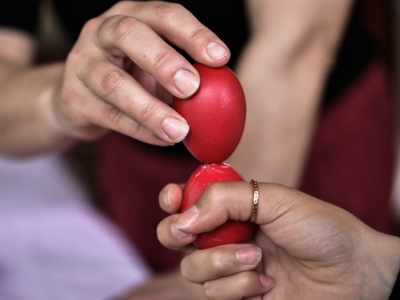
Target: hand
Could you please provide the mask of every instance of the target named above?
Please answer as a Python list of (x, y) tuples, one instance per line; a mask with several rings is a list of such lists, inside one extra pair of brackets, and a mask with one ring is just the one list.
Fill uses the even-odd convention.
[[(206, 295), (211, 299), (242, 299), (248, 297), (252, 299), (387, 299), (390, 293), (399, 269), (400, 261), (400, 239), (374, 231), (349, 213), (337, 207), (292, 189), (273, 184), (259, 183), (260, 199), (256, 223), (260, 226), (254, 236), (254, 244), (227, 245), (203, 250), (194, 250), (187, 246), (196, 238), (196, 234), (211, 230), (229, 219), (245, 221), (249, 219), (252, 207), (253, 186), (245, 182), (212, 183), (196, 203), (182, 215), (176, 214), (169, 216), (160, 223), (158, 230), (159, 240), (166, 246), (173, 249), (185, 249), (193, 252), (185, 257), (181, 265), (181, 271), (184, 277), (193, 282), (203, 283)], [(180, 204), (181, 188), (172, 184), (165, 187), (160, 194), (160, 204), (163, 209), (171, 213), (176, 212)]]
[(189, 127), (184, 118), (168, 105), (171, 94), (185, 99), (197, 90), (200, 79), (198, 73), (188, 61), (168, 44), (166, 40), (183, 50), (195, 60), (212, 67), (225, 65), (230, 57), (229, 51), (220, 39), (180, 5), (156, 1), (121, 1), (99, 16), (87, 22), (83, 28), (79, 38), (69, 54), (66, 61), (49, 64), (35, 65), (35, 42), (32, 37), (9, 28), (0, 28), (0, 42), (9, 46), (0, 50), (0, 117), (1, 129), (0, 152), (12, 156), (23, 156), (54, 150), (65, 150), (79, 140), (93, 140), (100, 137), (109, 129), (114, 130), (145, 142), (157, 145), (169, 145), (181, 141), (187, 134)]
[(194, 284), (189, 282), (184, 279), (178, 270), (175, 270), (156, 276), (143, 285), (136, 288), (126, 294), (128, 295), (118, 298), (122, 300), (207, 300), (200, 285)]
[(198, 89), (200, 79), (198, 73), (188, 61), (168, 44), (167, 40), (184, 50), (196, 61), (215, 67), (224, 65), (229, 59), (229, 50), (217, 36), (205, 27), (189, 12), (180, 5), (155, 1), (148, 2), (130, 1), (123, 1), (118, 3), (102, 15), (87, 22), (82, 31), (80, 37), (67, 58), (62, 83), (54, 98), (54, 107), (61, 127), (66, 128), (72, 135), (82, 139), (93, 139), (103, 134), (105, 129), (115, 130), (145, 142), (158, 145), (167, 145), (179, 142), (186, 136), (189, 128), (184, 118), (166, 104), (172, 95), (185, 99)]

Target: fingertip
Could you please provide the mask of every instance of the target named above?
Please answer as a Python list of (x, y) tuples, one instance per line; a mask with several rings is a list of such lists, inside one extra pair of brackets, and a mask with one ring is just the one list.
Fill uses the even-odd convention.
[(181, 215), (180, 216), (175, 223), (175, 226), (179, 229), (185, 229), (191, 226), (197, 219), (200, 213), (196, 205), (192, 205)]
[(261, 285), (269, 290), (270, 290), (274, 287), (276, 282), (274, 278), (269, 276), (265, 274), (260, 274), (259, 277)]
[(262, 252), (260, 248), (259, 247), (249, 246), (244, 246), (246, 247), (239, 248), (236, 252), (236, 257), (239, 263), (246, 265), (255, 265), (259, 263), (261, 261), (262, 257)]
[(230, 56), (230, 52), (228, 48), (224, 45), (218, 42), (214, 42), (209, 43), (206, 48), (207, 53), (210, 59), (215, 62), (224, 62), (228, 60)]
[(162, 125), (164, 131), (168, 136), (174, 143), (178, 143), (182, 141), (185, 138), (189, 131), (189, 125), (185, 121), (177, 119), (178, 118), (169, 117), (164, 120)]
[(179, 215), (172, 215), (167, 217), (160, 222), (157, 227), (157, 237), (160, 243), (166, 247), (170, 249), (182, 251), (183, 249), (192, 243), (196, 236), (194, 235), (187, 234), (181, 231), (177, 232), (175, 228), (174, 224)]
[(171, 214), (179, 211), (181, 205), (182, 195), (182, 189), (179, 185), (172, 183), (167, 185), (160, 191), (159, 198), (159, 204), (162, 209), (166, 212)]
[(179, 69), (174, 75), (173, 78), (173, 82), (177, 90), (181, 93), (180, 97), (183, 98), (187, 98), (194, 94), (196, 92), (199, 87), (200, 83), (200, 76), (194, 72), (183, 69)]
[(162, 209), (167, 212), (170, 212), (171, 210), (171, 203), (169, 199), (170, 189), (168, 186), (165, 186), (161, 191), (159, 195), (159, 204)]
[(175, 223), (174, 222), (171, 226), (171, 231), (173, 235), (174, 236), (178, 239), (184, 239), (191, 238), (194, 236), (191, 234), (189, 234), (182, 231), (178, 229), (175, 225)]

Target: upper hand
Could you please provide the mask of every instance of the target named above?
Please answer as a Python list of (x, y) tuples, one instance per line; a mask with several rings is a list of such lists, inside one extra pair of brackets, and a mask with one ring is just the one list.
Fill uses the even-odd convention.
[[(256, 223), (260, 226), (254, 237), (254, 244), (227, 245), (203, 250), (197, 250), (186, 256), (181, 265), (182, 274), (190, 281), (204, 284), (206, 293), (210, 299), (239, 299), (256, 296), (260, 299), (358, 299), (362, 295), (367, 299), (387, 299), (398, 271), (400, 244), (399, 239), (381, 234), (373, 230), (349, 213), (337, 207), (294, 190), (273, 184), (259, 184), (260, 200)], [(181, 215), (176, 214), (166, 218), (159, 225), (158, 234), (160, 241), (167, 247), (178, 249), (191, 243), (198, 233), (211, 230), (229, 219), (245, 221), (249, 219), (252, 207), (252, 186), (247, 182), (230, 183), (232, 182), (211, 184), (192, 208)], [(179, 188), (175, 185), (168, 185), (160, 195), (161, 207), (172, 213), (179, 203)]]
[(185, 119), (165, 103), (171, 100), (171, 94), (181, 98), (187, 98), (197, 90), (200, 79), (198, 73), (189, 62), (169, 45), (166, 40), (187, 52), (194, 60), (213, 67), (224, 65), (229, 59), (229, 51), (224, 44), (217, 36), (204, 26), (189, 12), (180, 5), (155, 1), (148, 2), (122, 1), (115, 5), (103, 14), (87, 22), (67, 59), (62, 81), (55, 94), (53, 104), (59, 126), (73, 136), (84, 139), (94, 139), (103, 134), (106, 129), (111, 129), (151, 144), (168, 145), (181, 141), (186, 135), (189, 129)]

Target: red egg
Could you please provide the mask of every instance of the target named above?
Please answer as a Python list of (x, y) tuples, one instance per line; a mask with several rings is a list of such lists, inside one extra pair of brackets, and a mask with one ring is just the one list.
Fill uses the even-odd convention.
[[(239, 174), (229, 165), (224, 163), (218, 164), (206, 164), (199, 167), (193, 172), (189, 178), (183, 191), (183, 196), (181, 208), (181, 213), (186, 210), (198, 200), (200, 196), (208, 185), (213, 182), (236, 181), (244, 181), (243, 177)], [(199, 249), (203, 249), (227, 244), (247, 242), (252, 234), (253, 227), (253, 223), (249, 222), (228, 220), (227, 222), (211, 231), (199, 234), (195, 241), (192, 243)]]
[(184, 117), (190, 126), (190, 130), (183, 142), (186, 147), (195, 158), (204, 163), (220, 163), (226, 160), (235, 150), (241, 138), (244, 128), (246, 112), (246, 106), (244, 93), (241, 84), (233, 71), (226, 66), (218, 68), (212, 68), (195, 62), (194, 66), (200, 74), (201, 81), (198, 91), (191, 97), (187, 99), (173, 98), (173, 107), (177, 111)]

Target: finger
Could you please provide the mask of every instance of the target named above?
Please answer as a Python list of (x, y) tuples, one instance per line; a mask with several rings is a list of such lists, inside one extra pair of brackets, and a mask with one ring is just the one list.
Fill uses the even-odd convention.
[[(269, 292), (275, 286), (275, 280), (267, 275), (258, 273), (254, 271), (245, 271), (231, 276), (225, 277), (215, 280), (209, 281), (204, 284), (205, 295), (210, 299), (231, 300), (239, 300), (264, 294)], [(261, 298), (254, 298), (256, 299), (262, 299)]]
[(156, 80), (174, 95), (180, 98), (186, 98), (192, 95), (198, 88), (200, 81), (199, 75), (192, 65), (180, 54), (170, 46), (146, 24), (138, 19), (130, 16), (118, 15), (106, 19), (98, 31), (98, 45), (115, 56), (127, 56), (143, 70), (153, 75)]
[(173, 225), (175, 221), (179, 215), (171, 215), (162, 220), (158, 225), (157, 230), (157, 236), (160, 242), (166, 247), (173, 250), (181, 250), (179, 251), (185, 250), (187, 251), (194, 248), (190, 244), (196, 239), (197, 235), (188, 234), (179, 230)]
[[(183, 276), (188, 280), (195, 283), (201, 283), (219, 278), (254, 269), (260, 263), (262, 256), (261, 248), (248, 244), (232, 244), (195, 251), (185, 257), (181, 263), (181, 271)], [(196, 273), (192, 271), (196, 269)]]
[[(91, 59), (86, 68), (79, 69), (78, 74), (79, 79), (93, 92), (101, 99), (118, 109), (110, 112), (117, 114), (91, 116), (106, 126), (120, 132), (126, 133), (132, 131), (124, 129), (123, 125), (127, 126), (130, 122), (135, 127), (134, 132), (141, 132), (142, 140), (144, 135), (151, 136), (150, 133), (154, 134), (161, 140), (168, 144), (180, 142), (187, 134), (189, 127), (185, 120), (174, 110), (169, 106), (153, 96), (127, 73), (109, 61), (99, 57)], [(105, 104), (105, 109), (110, 111), (110, 107)], [(133, 137), (138, 139), (138, 135), (128, 134)], [(93, 110), (88, 110), (89, 114)], [(130, 121), (124, 117), (130, 118)]]
[(186, 98), (193, 94), (198, 88), (200, 79), (198, 73), (187, 60), (164, 41), (164, 37), (180, 48), (184, 50), (197, 61), (213, 67), (221, 66), (227, 63), (230, 55), (227, 47), (215, 34), (203, 25), (188, 11), (182, 6), (177, 4), (153, 1), (146, 3), (137, 3), (123, 2), (116, 5), (114, 9), (105, 15), (105, 20), (101, 26), (97, 36), (99, 45), (114, 55), (120, 55), (127, 56), (141, 68), (154, 76), (158, 82), (164, 86), (170, 93), (180, 98)]
[(164, 102), (170, 105), (171, 105), (173, 101), (173, 97), (172, 96), (163, 86), (158, 83), (152, 75), (144, 71), (138, 67), (134, 64), (127, 68), (127, 72), (134, 77), (137, 82), (141, 84), (144, 88), (154, 96)]
[[(211, 230), (224, 223), (229, 219), (234, 220), (246, 221), (249, 220), (253, 209), (253, 203), (254, 187), (251, 183), (245, 182), (218, 182), (209, 185), (196, 203), (192, 206), (179, 217), (175, 223), (175, 225), (178, 229), (195, 234)], [(259, 195), (258, 208), (256, 223), (262, 225), (270, 223), (284, 215), (288, 212), (295, 206), (299, 206), (310, 202), (313, 198), (300, 192), (277, 184), (259, 183), (258, 188)]]
[(179, 217), (175, 223), (176, 227), (186, 232), (195, 233), (207, 232), (226, 222), (229, 219), (240, 221), (244, 221), (249, 220), (251, 211), (251, 201), (253, 189), (250, 183), (246, 182), (218, 182), (209, 184), (195, 204), (190, 207)]
[[(78, 88), (83, 82), (78, 82), (74, 85), (74, 88), (64, 87), (64, 94), (68, 94), (68, 100), (64, 101), (64, 111), (68, 111), (75, 116), (72, 123), (71, 134), (80, 139), (92, 139), (98, 137), (105, 129), (110, 129), (135, 138), (144, 142), (156, 145), (163, 146), (170, 145), (171, 141), (164, 141), (140, 123), (128, 116), (118, 108), (106, 102), (91, 91), (83, 87)], [(80, 128), (77, 132), (76, 127)], [(69, 124), (71, 120), (66, 121)], [(81, 101), (83, 99), (86, 101)]]
[(166, 185), (161, 191), (159, 195), (159, 204), (162, 209), (166, 212), (171, 214), (179, 212), (181, 206), (182, 196), (182, 188), (180, 185), (174, 184), (170, 184)]
[(146, 23), (160, 35), (164, 37), (183, 50), (198, 62), (214, 67), (222, 66), (228, 62), (230, 55), (228, 48), (215, 34), (196, 19), (189, 11), (179, 4), (161, 2), (153, 1), (151, 5), (139, 4), (137, 8), (141, 8), (135, 16)]

